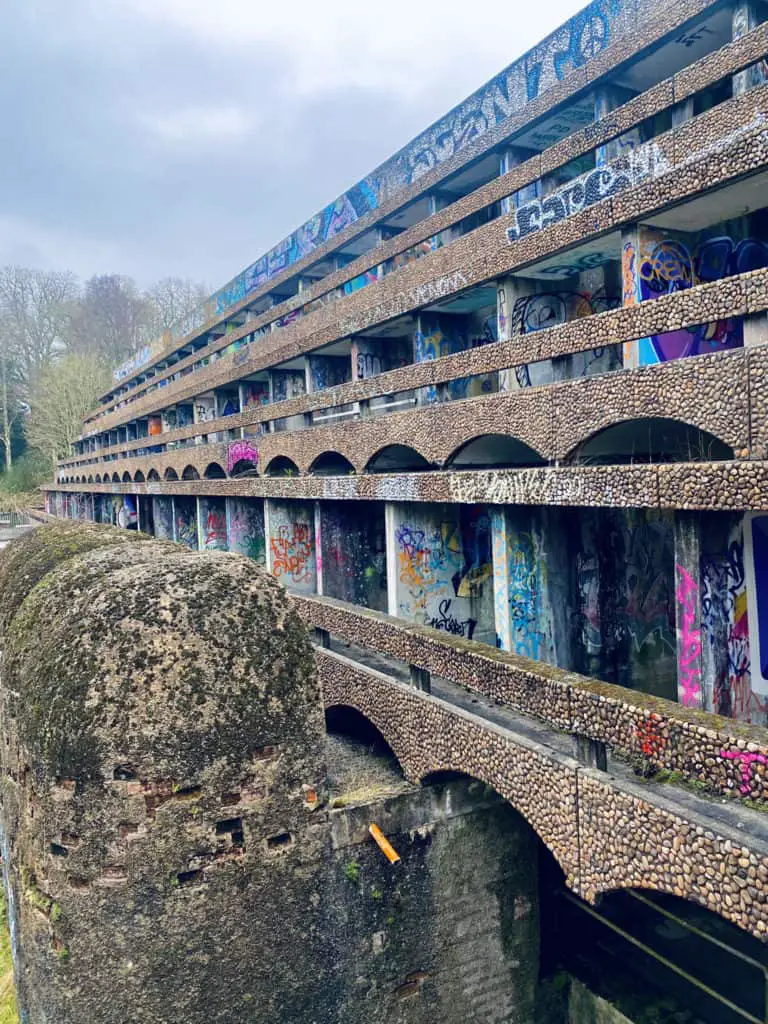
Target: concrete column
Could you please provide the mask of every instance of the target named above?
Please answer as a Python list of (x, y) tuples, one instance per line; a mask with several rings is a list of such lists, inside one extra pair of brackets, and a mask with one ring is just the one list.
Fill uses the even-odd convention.
[(392, 616), (398, 616), (398, 592), (399, 562), (395, 536), (397, 512), (396, 507), (393, 503), (385, 503), (385, 535), (387, 579), (387, 602), (388, 614)]
[(509, 600), (509, 562), (505, 510), (501, 507), (494, 507), (491, 513), (495, 627), (496, 631), (496, 644), (501, 650), (512, 651), (512, 639)]
[[(596, 147), (595, 154), (595, 167), (601, 167), (606, 166), (626, 152), (630, 151), (640, 145), (640, 136), (639, 129), (635, 128), (626, 132), (622, 135)], [(597, 88), (595, 92), (595, 122), (599, 121), (608, 116), (610, 112), (629, 100), (633, 95), (631, 91), (617, 86), (604, 85)]]
[[(497, 328), (499, 341), (511, 340), (515, 328), (513, 314), (518, 300), (535, 294), (536, 287), (534, 282), (523, 278), (507, 277), (497, 282)], [(499, 371), (499, 391), (516, 390), (531, 383), (530, 370), (526, 367)]]
[[(732, 39), (736, 40), (746, 35), (759, 24), (756, 5), (752, 0), (739, 0), (733, 8), (732, 21)], [(733, 76), (733, 95), (738, 96), (763, 83), (767, 79), (761, 62), (747, 68)]]
[(676, 511), (674, 527), (675, 569), (675, 591), (677, 658), (678, 700), (685, 707), (700, 708), (704, 706), (702, 651), (700, 576), (700, 553), (701, 547), (698, 514)]
[(265, 567), (267, 572), (272, 574), (273, 563), (271, 546), (270, 541), (271, 532), (270, 527), (270, 506), (271, 502), (268, 498), (264, 500), (264, 523), (265, 545)]
[(198, 550), (202, 551), (205, 549), (204, 540), (204, 526), (201, 502), (200, 498), (196, 496), (195, 500), (196, 516), (197, 530)]
[(761, 313), (743, 317), (744, 347), (749, 348), (768, 343), (768, 313), (764, 312)]
[(671, 111), (672, 123), (673, 128), (678, 127), (694, 117), (694, 102), (692, 97), (674, 106)]
[(178, 533), (176, 515), (176, 507), (175, 498), (173, 495), (171, 498), (172, 520), (172, 534), (174, 542), (178, 542)]
[[(622, 248), (621, 252), (622, 266), (622, 307), (629, 307), (638, 304), (641, 300), (638, 263), (640, 256), (640, 233), (638, 225), (632, 225), (624, 229), (622, 233)], [(640, 340), (624, 342), (622, 356), (624, 370), (640, 366)]]
[(313, 506), (314, 520), (314, 536), (315, 550), (316, 572), (316, 591), (319, 597), (324, 594), (323, 581), (322, 531), (321, 502), (315, 501)]

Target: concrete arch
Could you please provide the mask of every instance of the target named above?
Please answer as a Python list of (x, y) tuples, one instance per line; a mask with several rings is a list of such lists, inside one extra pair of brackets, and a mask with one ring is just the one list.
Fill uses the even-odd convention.
[(87, 479), (87, 483), (89, 483), (89, 484), (94, 482), (94, 479), (92, 475), (89, 475)]
[(132, 482), (131, 476), (130, 472), (127, 471), (123, 473), (122, 478), (122, 482), (124, 483), (128, 483)]
[(546, 464), (545, 459), (531, 446), (512, 435), (491, 433), (478, 435), (467, 439), (458, 445), (447, 458), (444, 463), (446, 468), (461, 469), (484, 469), (541, 466)]
[(120, 478), (118, 472), (114, 472), (112, 475), (112, 482), (114, 483), (118, 483), (120, 482)]
[(174, 481), (179, 479), (177, 472), (171, 467), (168, 467), (164, 473), (164, 479), (170, 481)]
[(699, 425), (670, 417), (621, 417), (585, 435), (567, 451), (563, 461), (571, 465), (586, 464), (614, 464), (660, 462), (694, 462), (732, 460), (735, 453), (731, 445)]
[(258, 474), (256, 465), (252, 462), (246, 459), (241, 459), (233, 465), (229, 475), (233, 479), (249, 477), (256, 477)]
[(226, 479), (227, 475), (222, 466), (216, 462), (211, 462), (206, 467), (203, 475), (205, 479)]
[(189, 464), (183, 469), (181, 477), (182, 480), (200, 480), (200, 473), (193, 465)]
[(352, 462), (344, 455), (335, 451), (325, 451), (314, 459), (308, 470), (309, 475), (328, 476), (344, 476), (354, 474), (356, 470)]
[(139, 482), (144, 483), (145, 479), (144, 473), (140, 470), (137, 470), (134, 475), (134, 482)]
[(389, 444), (378, 449), (367, 461), (363, 472), (370, 473), (407, 471), (412, 472), (424, 471), (433, 468), (432, 464), (416, 449), (408, 445), (400, 444)]
[(161, 479), (157, 469), (151, 468), (147, 475), (147, 480), (150, 482), (157, 482)]
[(100, 474), (96, 474), (95, 479), (95, 483), (99, 484), (103, 481)]
[(299, 468), (293, 460), (284, 455), (274, 455), (266, 466), (265, 471), (265, 476), (299, 476)]

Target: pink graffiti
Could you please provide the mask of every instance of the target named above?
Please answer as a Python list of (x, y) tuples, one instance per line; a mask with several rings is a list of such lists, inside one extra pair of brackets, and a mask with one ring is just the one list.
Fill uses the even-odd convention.
[(243, 461), (251, 463), (254, 467), (258, 465), (259, 459), (259, 451), (246, 440), (241, 440), (229, 446), (227, 458), (227, 471), (230, 475), (237, 463)]
[(751, 788), (751, 765), (755, 763), (764, 764), (768, 764), (768, 758), (764, 754), (722, 750), (719, 755), (724, 759), (736, 761), (741, 763), (741, 771), (742, 783), (739, 788), (740, 792), (744, 795), (750, 794)]
[(698, 661), (702, 650), (700, 629), (696, 628), (698, 585), (682, 565), (677, 565), (676, 570), (679, 579), (676, 596), (681, 612), (680, 618), (681, 624), (678, 631), (680, 641), (678, 655), (678, 677), (682, 690), (682, 702), (684, 706), (698, 706), (701, 689), (701, 671)]

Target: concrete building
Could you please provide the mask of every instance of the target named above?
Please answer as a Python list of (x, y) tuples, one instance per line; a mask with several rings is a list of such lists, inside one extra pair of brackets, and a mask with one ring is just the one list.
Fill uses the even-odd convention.
[[(387, 720), (352, 668), (329, 667), (335, 641), (352, 644), (361, 657), (398, 659), (422, 689), (437, 675), (575, 735), (582, 755), (599, 769), (610, 752), (724, 795), (764, 806), (768, 792), (768, 532), (768, 5), (758, 2), (596, 0), (215, 293), (193, 317), (121, 368), (47, 492), (49, 514), (135, 528), (201, 550), (229, 550), (253, 557), (287, 587), (326, 650), (317, 653), (325, 692), (367, 714), (420, 778), (428, 769), (411, 724)], [(647, 884), (700, 902), (762, 938), (766, 923), (697, 891), (689, 871), (672, 881)], [(595, 836), (591, 868), (574, 867), (581, 896), (633, 884), (602, 865)]]

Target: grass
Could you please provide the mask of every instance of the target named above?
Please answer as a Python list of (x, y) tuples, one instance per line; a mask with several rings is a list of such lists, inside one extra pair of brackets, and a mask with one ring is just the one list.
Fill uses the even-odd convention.
[(19, 1024), (14, 984), (10, 937), (8, 927), (6, 901), (4, 890), (0, 898), (0, 1024)]

